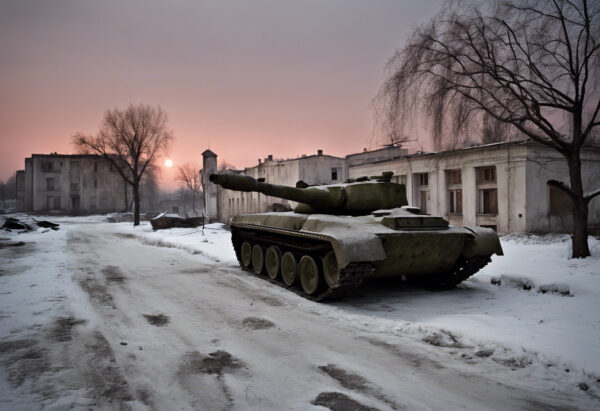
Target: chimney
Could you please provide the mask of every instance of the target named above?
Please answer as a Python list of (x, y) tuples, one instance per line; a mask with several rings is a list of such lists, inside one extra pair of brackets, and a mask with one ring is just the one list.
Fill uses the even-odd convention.
[(321, 149), (320, 148), (317, 152), (318, 156), (322, 156), (323, 154), (323, 150)]
[(268, 155), (268, 160), (271, 161), (273, 160), (273, 155), (271, 154)]
[(367, 148), (363, 148), (363, 152), (367, 152)]
[(261, 165), (262, 163), (262, 161), (259, 157), (258, 161), (258, 165)]

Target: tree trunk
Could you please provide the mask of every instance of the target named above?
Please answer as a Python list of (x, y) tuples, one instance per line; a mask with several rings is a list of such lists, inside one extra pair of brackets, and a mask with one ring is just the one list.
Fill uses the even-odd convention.
[(584, 198), (581, 171), (581, 163), (579, 150), (573, 150), (568, 160), (570, 183), (571, 189), (576, 195), (573, 201), (573, 221), (572, 244), (572, 258), (584, 258), (590, 256), (590, 252), (588, 244), (588, 229), (587, 225), (588, 215), (588, 205)]
[(195, 196), (193, 190), (192, 192), (192, 211), (195, 216)]
[(127, 212), (129, 203), (128, 200), (128, 183), (126, 182), (124, 182), (124, 212)]
[(133, 189), (134, 199), (134, 226), (138, 226), (140, 223), (140, 200), (139, 185), (139, 181), (134, 181)]

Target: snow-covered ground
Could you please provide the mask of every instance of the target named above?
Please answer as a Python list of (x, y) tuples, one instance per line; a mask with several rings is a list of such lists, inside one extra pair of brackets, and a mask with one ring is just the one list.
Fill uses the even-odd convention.
[(434, 293), (402, 284), (371, 282), (356, 297), (328, 304), (314, 303), (239, 270), (228, 233), (220, 223), (201, 228), (153, 231), (147, 222), (134, 228), (131, 223), (105, 223), (103, 215), (83, 218), (51, 217), (46, 219), (63, 224), (59, 231), (43, 230), (21, 234), (0, 232), (0, 242), (22, 240), (26, 246), (0, 248), (0, 363), (4, 365), (0, 382), (0, 408), (85, 407), (113, 408), (118, 405), (140, 409), (222, 409), (304, 409), (329, 404), (395, 409), (483, 408), (500, 409), (564, 407), (588, 409), (600, 406), (600, 240), (589, 238), (593, 258), (569, 260), (569, 236), (506, 236), (502, 240), (505, 256), (493, 258), (492, 263), (454, 290)]

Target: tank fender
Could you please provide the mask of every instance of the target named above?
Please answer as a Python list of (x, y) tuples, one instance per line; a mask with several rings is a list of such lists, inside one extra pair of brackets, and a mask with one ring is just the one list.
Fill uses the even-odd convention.
[(300, 232), (313, 233), (323, 235), (328, 237), (336, 255), (339, 267), (342, 268), (352, 262), (379, 261), (387, 259), (387, 255), (381, 238), (377, 237), (377, 230), (357, 230), (355, 225), (352, 224), (354, 218), (320, 215), (311, 215), (306, 220)]
[(474, 256), (493, 255), (491, 254), (503, 255), (503, 252), (498, 235), (493, 229), (481, 227), (463, 227), (473, 233), (474, 239), (465, 241), (465, 247), (462, 253), (464, 257), (469, 258)]
[(334, 250), (338, 263), (338, 267), (343, 268), (352, 262), (375, 261), (385, 260), (387, 256), (380, 238), (374, 235), (365, 233), (365, 234), (351, 238), (346, 238), (342, 239), (336, 236), (330, 236), (330, 241)]

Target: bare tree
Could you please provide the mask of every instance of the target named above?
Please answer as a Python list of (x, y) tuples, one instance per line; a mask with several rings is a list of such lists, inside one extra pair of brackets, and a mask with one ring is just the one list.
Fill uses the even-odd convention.
[(132, 186), (134, 205), (134, 226), (139, 225), (140, 217), (140, 183), (145, 173), (161, 153), (165, 150), (172, 138), (172, 134), (167, 126), (167, 116), (162, 108), (142, 104), (136, 105), (131, 104), (124, 110), (115, 109), (106, 111), (100, 127), (99, 133), (95, 136), (90, 136), (78, 133), (73, 136), (73, 143), (87, 151), (100, 155), (111, 163), (127, 183)]
[(191, 194), (192, 205), (192, 209), (195, 213), (195, 197), (200, 191), (201, 182), (200, 177), (199, 167), (186, 163), (178, 168), (178, 179), (183, 185)]
[(218, 172), (224, 172), (228, 170), (235, 169), (233, 164), (230, 163), (226, 160), (221, 160), (219, 165), (218, 168)]
[[(401, 127), (406, 114), (418, 110), (429, 115), (438, 126), (447, 118), (457, 134), (476, 124), (481, 128), (483, 115), (505, 125), (531, 139), (554, 149), (564, 156), (568, 164), (570, 185), (554, 181), (547, 182), (565, 192), (573, 202), (572, 257), (577, 258), (590, 256), (587, 240), (588, 203), (600, 192), (583, 193), (580, 149), (598, 133), (600, 102), (600, 2), (583, 0), (501, 0), (484, 3), (471, 1), (449, 2), (431, 22), (413, 32), (406, 44), (388, 62), (389, 75), (376, 98), (380, 121), (391, 122), (388, 127)], [(434, 127), (434, 138), (441, 139), (440, 127)]]

